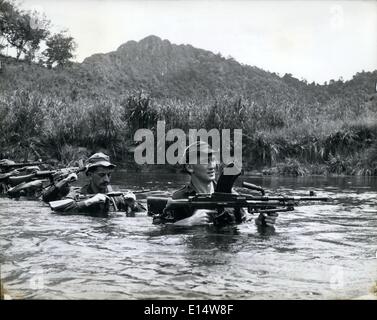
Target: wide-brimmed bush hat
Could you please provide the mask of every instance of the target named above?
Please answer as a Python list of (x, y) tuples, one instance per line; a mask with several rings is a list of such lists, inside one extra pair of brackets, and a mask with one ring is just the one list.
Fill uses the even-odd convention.
[(107, 155), (101, 152), (100, 153), (96, 153), (94, 154), (88, 159), (85, 171), (87, 173), (89, 169), (93, 168), (94, 167), (101, 167), (99, 166), (105, 167), (111, 169), (113, 169), (117, 166), (110, 162), (110, 157)]

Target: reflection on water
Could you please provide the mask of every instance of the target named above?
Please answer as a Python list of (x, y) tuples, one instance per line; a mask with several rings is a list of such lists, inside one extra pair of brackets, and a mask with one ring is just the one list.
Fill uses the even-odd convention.
[[(318, 196), (328, 196), (336, 198), (333, 202), (319, 205), (302, 205), (292, 212), (281, 213), (275, 229), (258, 229), (253, 222), (221, 229), (210, 226), (190, 228), (152, 225), (150, 217), (143, 213), (131, 218), (115, 212), (108, 218), (99, 218), (79, 216), (63, 216), (51, 214), (49, 207), (40, 202), (0, 199), (1, 278), (10, 295), (16, 298), (39, 299), (139, 299), (143, 298), (202, 299), (206, 298), (231, 299), (318, 299), (351, 298), (366, 294), (377, 277), (377, 262), (376, 258), (377, 242), (377, 178), (326, 178), (322, 177), (296, 178), (244, 177), (247, 181), (264, 186), (268, 193), (275, 193), (302, 195), (313, 189)], [(148, 195), (168, 195), (188, 180), (186, 176), (160, 173), (137, 175), (119, 171), (113, 179), (114, 185), (120, 189), (128, 188), (139, 192), (138, 197), (144, 201)]]

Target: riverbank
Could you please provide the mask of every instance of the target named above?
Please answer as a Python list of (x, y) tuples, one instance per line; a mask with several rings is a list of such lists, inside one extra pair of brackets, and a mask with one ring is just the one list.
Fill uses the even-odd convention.
[[(333, 163), (321, 164), (315, 164), (301, 163), (296, 160), (289, 159), (287, 162), (282, 162), (270, 167), (268, 166), (260, 167), (256, 169), (250, 168), (250, 166), (244, 166), (242, 172), (243, 175), (254, 176), (266, 176), (277, 177), (281, 176), (296, 177), (320, 176), (331, 177), (358, 176), (377, 176), (377, 162), (375, 163), (376, 168), (368, 169), (369, 168), (347, 167), (342, 166), (335, 167)], [(160, 165), (156, 164), (152, 165), (147, 164), (139, 165), (131, 161), (117, 161), (112, 161), (116, 166), (116, 170), (135, 173), (141, 172), (145, 173), (147, 172), (151, 173), (158, 172), (170, 174), (184, 174), (183, 165)], [(51, 158), (48, 160), (42, 162), (43, 164), (41, 170), (47, 169), (51, 170), (61, 168), (75, 166), (80, 166), (79, 162), (81, 160), (85, 161), (91, 153), (87, 152), (80, 157), (74, 157), (69, 160), (61, 161)], [(15, 160), (11, 159), (17, 163), (28, 162), (23, 159)], [(34, 161), (29, 159), (29, 163), (38, 161), (33, 157)], [(109, 151), (101, 149), (101, 150), (106, 153)]]
[[(349, 103), (327, 104), (312, 106), (297, 106), (294, 112), (287, 112), (287, 106), (276, 105), (274, 110), (255, 110), (256, 104), (251, 98), (245, 99), (234, 96), (203, 99), (194, 103), (187, 101), (153, 97), (148, 95), (129, 93), (119, 96), (106, 95), (76, 98), (49, 94), (31, 90), (24, 90), (0, 92), (0, 158), (17, 159), (52, 159), (64, 165), (69, 165), (79, 159), (102, 150), (111, 156), (112, 160), (124, 166), (138, 170), (145, 170), (145, 166), (140, 167), (134, 164), (133, 155), (136, 146), (133, 140), (135, 132), (142, 127), (149, 130), (155, 135), (157, 121), (162, 120), (166, 121), (166, 131), (177, 127), (186, 133), (190, 130), (203, 128), (208, 131), (212, 129), (242, 129), (242, 150), (243, 166), (246, 171), (257, 170), (266, 175), (294, 175), (298, 176), (338, 174), (371, 176), (377, 174), (377, 117), (376, 108), (377, 98), (363, 96), (364, 101)], [(165, 142), (166, 150), (172, 142)], [(272, 123), (271, 115), (275, 117)]]
[[(332, 177), (355, 176), (377, 176), (377, 168), (367, 169), (369, 168), (341, 167), (337, 168), (333, 163), (319, 164), (315, 164), (301, 163), (296, 160), (289, 159), (287, 162), (282, 162), (270, 167), (266, 166), (255, 169), (247, 165), (243, 167), (243, 175), (256, 176), (275, 176), (273, 177), (284, 176), (302, 177), (309, 176), (327, 176)], [(160, 172), (180, 174), (184, 172), (182, 165), (139, 165), (132, 163), (125, 164), (121, 162), (116, 162), (117, 168), (125, 171), (134, 172)]]

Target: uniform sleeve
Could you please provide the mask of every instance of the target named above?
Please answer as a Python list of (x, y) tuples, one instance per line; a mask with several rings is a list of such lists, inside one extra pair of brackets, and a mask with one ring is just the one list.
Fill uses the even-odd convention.
[[(185, 208), (173, 209), (165, 209), (163, 213), (153, 217), (153, 224), (173, 223), (178, 221), (189, 217), (193, 215), (194, 211), (187, 207), (183, 207)], [(176, 191), (172, 194), (172, 200), (183, 199), (188, 198), (188, 193), (187, 186), (184, 187)]]
[(54, 185), (50, 187), (47, 190), (43, 191), (42, 196), (42, 200), (45, 202), (49, 202), (59, 200), (65, 198), (63, 197), (67, 197), (70, 192), (70, 187), (67, 185), (61, 188), (59, 188)]
[(76, 213), (85, 212), (86, 207), (84, 204), (84, 202), (79, 200), (79, 191), (78, 193), (79, 188), (78, 188), (70, 187), (72, 188), (68, 188), (68, 192), (66, 192), (66, 196), (61, 199), (50, 201), (50, 205), (53, 210), (57, 212), (70, 214), (68, 213)]

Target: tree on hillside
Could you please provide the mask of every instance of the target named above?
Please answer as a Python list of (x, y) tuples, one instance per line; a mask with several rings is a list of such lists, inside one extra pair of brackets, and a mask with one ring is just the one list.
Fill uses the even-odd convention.
[(0, 37), (0, 55), (2, 52), (6, 47), (6, 46)]
[(8, 2), (9, 1), (0, 0), (0, 53), (7, 45), (5, 44), (7, 41), (5, 37), (5, 33), (7, 29), (9, 16), (13, 15), (15, 13), (14, 11), (15, 9), (12, 3)]
[(35, 11), (29, 14), (28, 14), (30, 21), (29, 23), (31, 28), (29, 35), (31, 40), (27, 42), (23, 51), (25, 55), (25, 59), (32, 62), (35, 58), (36, 54), (39, 50), (41, 41), (45, 40), (50, 34), (48, 29), (50, 26), (50, 21), (44, 16), (42, 16)]
[(16, 55), (17, 61), (23, 53), (28, 60), (34, 60), (35, 52), (37, 51), (42, 40), (46, 39), (49, 34), (48, 28), (50, 23), (45, 17), (41, 16), (35, 11), (30, 13), (22, 11), (16, 8), (13, 3), (6, 1), (1, 1), (0, 6), (0, 29), (1, 35), (10, 45), (16, 49)]
[(43, 53), (47, 59), (46, 63), (48, 68), (51, 68), (55, 63), (57, 66), (64, 67), (70, 63), (70, 59), (74, 57), (73, 53), (77, 47), (73, 37), (69, 36), (64, 32), (59, 33), (54, 35), (47, 39), (46, 43), (47, 49)]

